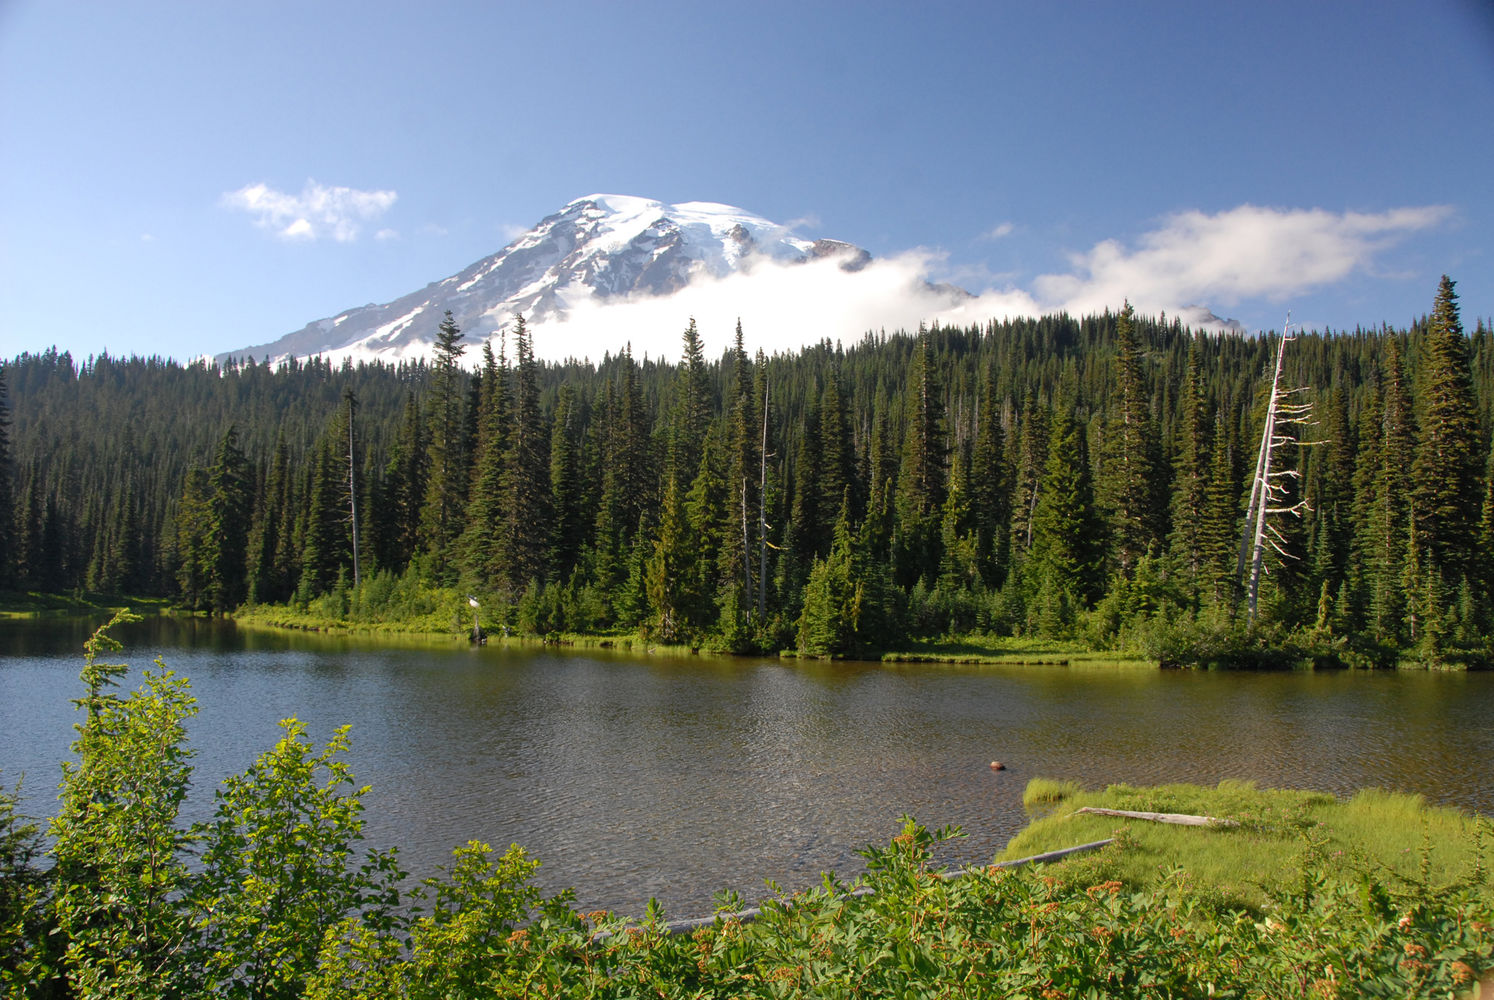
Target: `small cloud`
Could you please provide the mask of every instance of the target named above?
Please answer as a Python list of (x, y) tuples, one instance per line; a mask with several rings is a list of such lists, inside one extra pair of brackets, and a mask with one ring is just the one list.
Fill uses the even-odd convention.
[(981, 238), (985, 240), (996, 241), (1004, 238), (1012, 234), (1015, 230), (1015, 224), (1009, 221), (1004, 221), (982, 235)]
[(374, 235), (374, 240), (385, 241), (397, 239), (399, 234), (395, 229), (385, 228), (377, 231)]
[(156, 239), (152, 233), (142, 233), (140, 236), (140, 242), (145, 243), (152, 243)]
[(309, 179), (299, 196), (280, 192), (263, 183), (253, 184), (223, 195), (220, 202), (225, 206), (248, 213), (259, 227), (272, 230), (282, 239), (312, 241), (327, 237), (339, 242), (350, 242), (358, 238), (363, 223), (372, 221), (383, 215), (398, 199), (395, 191), (363, 191), (346, 187), (323, 185)]
[(435, 223), (427, 223), (421, 227), (421, 232), (426, 235), (441, 237), (448, 236), (449, 230), (445, 227)]
[(502, 238), (509, 242), (512, 242), (529, 231), (529, 227), (520, 224), (510, 223), (500, 223), (497, 228)]

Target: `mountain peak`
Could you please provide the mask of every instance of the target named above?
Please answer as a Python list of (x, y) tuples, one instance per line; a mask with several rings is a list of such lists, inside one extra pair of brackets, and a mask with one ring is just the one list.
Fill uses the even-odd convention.
[(275, 341), (230, 352), (219, 357), (284, 359), (323, 355), (333, 358), (397, 361), (427, 356), (446, 310), (474, 343), (509, 329), (518, 313), (532, 323), (564, 319), (571, 302), (670, 295), (703, 276), (722, 278), (760, 262), (798, 263), (843, 253), (847, 269), (860, 269), (870, 258), (864, 250), (836, 240), (802, 240), (787, 227), (731, 205), (700, 201), (671, 204), (635, 196), (598, 193), (575, 199), (500, 250), (452, 276), (382, 305), (366, 305), (310, 324)]

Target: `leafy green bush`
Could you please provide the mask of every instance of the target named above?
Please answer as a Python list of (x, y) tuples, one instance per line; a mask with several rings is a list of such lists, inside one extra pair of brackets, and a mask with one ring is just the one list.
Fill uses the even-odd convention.
[[(889, 845), (865, 849), (866, 875), (849, 884), (827, 875), (814, 890), (768, 900), (753, 923), (733, 912), (688, 933), (675, 932), (653, 902), (639, 923), (574, 911), (570, 893), (545, 899), (531, 881), (538, 863), (516, 846), (499, 856), (478, 842), (457, 850), (450, 871), (405, 894), (393, 853), (360, 849), (362, 796), (345, 761), (346, 730), (318, 751), (293, 719), (280, 742), (219, 792), (214, 820), (183, 829), (174, 821), (190, 772), (182, 722), (196, 709), (185, 682), (168, 671), (148, 672), (141, 690), (121, 699), (108, 690), (124, 668), (95, 661), (112, 644), (102, 630), (89, 644), (76, 764), (66, 769), (49, 870), (33, 861), (34, 836), (1, 795), (0, 987), (19, 996), (387, 998), (391, 1000), (533, 996), (636, 997), (835, 997), (1448, 996), (1494, 967), (1494, 919), (1482, 840), (1469, 849), (1478, 862), (1450, 880), (1427, 846), (1414, 870), (1328, 856), (1313, 810), (1334, 800), (1311, 792), (1266, 799), (1248, 785), (1110, 789), (1111, 798), (1137, 808), (1229, 808), (1242, 817), (1236, 840), (1287, 829), (1303, 834), (1296, 877), (1266, 885), (1259, 905), (1244, 909), (1169, 867), (1159, 878), (1128, 883), (1084, 862), (1034, 869), (980, 868), (950, 879), (935, 866), (934, 851), (957, 830), (929, 831), (907, 818)], [(1424, 816), (1423, 803), (1367, 792), (1352, 803), (1364, 821), (1387, 829)], [(1031, 786), (1030, 799), (1070, 803), (1086, 798), (1070, 783)]]

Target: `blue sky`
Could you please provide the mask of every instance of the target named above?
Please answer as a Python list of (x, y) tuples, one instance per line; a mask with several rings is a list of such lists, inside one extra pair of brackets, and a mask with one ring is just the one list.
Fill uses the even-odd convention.
[(1466, 327), (1494, 313), (1494, 12), (1480, 0), (1330, 3), (386, 3), (241, 4), (3, 0), (0, 4), (0, 357), (57, 346), (81, 358), (102, 351), (187, 357), (262, 343), (353, 306), (390, 300), (461, 270), (574, 198), (597, 192), (728, 203), (793, 226), (801, 236), (839, 238), (981, 294), (976, 307), (994, 312), (1117, 305), (1127, 296), (1146, 312), (1200, 304), (1251, 329), (1278, 328), (1288, 309), (1307, 326), (1403, 325), (1429, 310), (1440, 274), (1458, 279)]

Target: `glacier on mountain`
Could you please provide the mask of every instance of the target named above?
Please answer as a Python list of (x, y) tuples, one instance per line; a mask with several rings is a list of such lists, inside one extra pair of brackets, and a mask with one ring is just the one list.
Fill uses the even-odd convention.
[(829, 260), (848, 272), (866, 267), (871, 258), (864, 250), (839, 241), (799, 239), (786, 227), (731, 206), (708, 202), (670, 204), (634, 196), (598, 194), (576, 199), (495, 254), (478, 261), (456, 274), (390, 302), (346, 310), (330, 320), (318, 320), (273, 342), (233, 351), (221, 356), (271, 361), (320, 355), (332, 359), (400, 361), (426, 355), (447, 309), (472, 345), (509, 330), (520, 313), (532, 327), (566, 323), (573, 303), (613, 303), (673, 295), (696, 281), (727, 278), (762, 265), (801, 264)]

